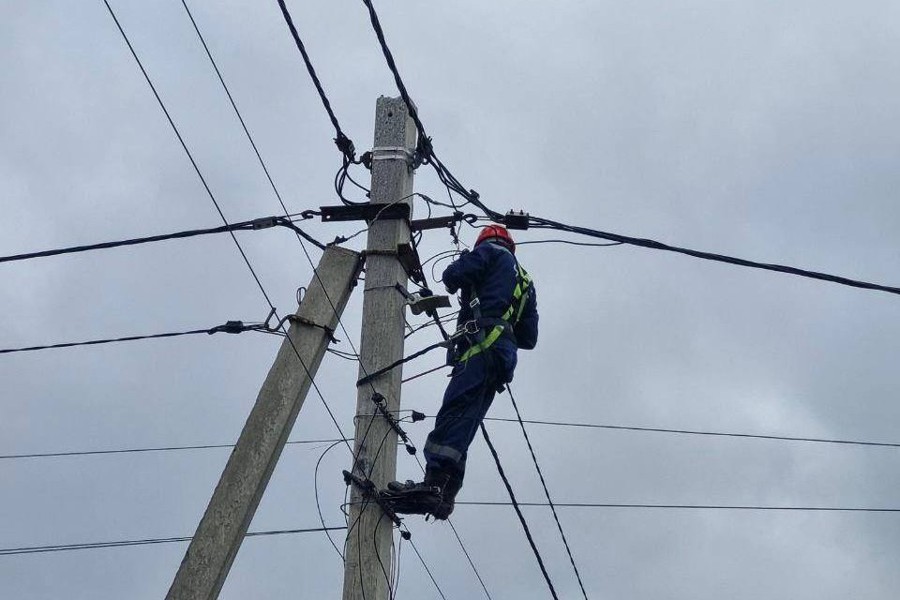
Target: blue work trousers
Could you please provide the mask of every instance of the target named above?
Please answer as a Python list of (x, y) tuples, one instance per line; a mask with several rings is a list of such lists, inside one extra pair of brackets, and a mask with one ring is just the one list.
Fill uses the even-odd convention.
[(511, 381), (517, 360), (515, 344), (502, 338), (487, 349), (463, 362), (455, 365), (432, 431), (428, 436), (424, 451), (428, 469), (445, 472), (460, 485), (464, 476), (468, 449), (498, 390), (502, 385)]

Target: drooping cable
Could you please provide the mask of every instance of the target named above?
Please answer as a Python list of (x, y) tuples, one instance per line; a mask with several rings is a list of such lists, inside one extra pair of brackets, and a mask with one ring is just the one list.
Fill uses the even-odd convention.
[[(486, 428), (482, 422), (480, 426), (482, 434), (495, 461), (498, 471), (510, 498), (510, 505), (512, 505), (518, 517), (530, 546), (535, 556), (541, 571), (553, 598), (558, 600), (557, 594), (548, 572), (539, 551), (533, 538), (529, 527), (520, 508), (520, 503), (517, 502), (514, 492), (502, 466), (497, 452), (491, 440)], [(458, 502), (455, 504), (469, 504), (466, 502)]]
[(552, 500), (548, 487), (526, 428), (523, 422), (519, 408), (509, 384), (507, 382), (507, 389), (521, 429), (534, 465), (540, 480), (540, 482), (562, 540), (571, 565), (575, 574), (583, 596), (587, 600), (588, 598), (581, 575), (576, 563), (566, 535), (560, 521), (555, 507)]

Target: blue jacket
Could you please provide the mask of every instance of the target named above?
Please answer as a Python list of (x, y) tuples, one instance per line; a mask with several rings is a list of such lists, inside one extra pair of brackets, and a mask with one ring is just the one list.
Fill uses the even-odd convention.
[[(457, 324), (462, 325), (473, 318), (470, 302), (475, 294), (480, 299), (482, 318), (500, 318), (511, 305), (517, 280), (517, 262), (515, 256), (501, 245), (488, 242), (478, 245), (472, 252), (465, 252), (444, 270), (442, 278), (448, 292), (452, 294), (461, 291), (461, 309)], [(536, 298), (536, 290), (532, 281), (525, 306), (518, 321), (514, 327), (514, 343), (519, 348), (529, 350), (535, 347), (538, 335), (538, 316)]]

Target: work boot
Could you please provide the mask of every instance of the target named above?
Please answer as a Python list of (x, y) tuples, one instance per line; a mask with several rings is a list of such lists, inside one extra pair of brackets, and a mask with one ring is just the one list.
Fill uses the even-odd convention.
[(436, 520), (446, 520), (454, 510), (455, 502), (455, 498), (462, 486), (462, 481), (454, 477), (450, 477), (445, 485), (442, 489), (441, 500), (440, 504), (431, 512)]
[(448, 473), (435, 469), (426, 469), (425, 480), (418, 483), (408, 480), (404, 483), (393, 481), (388, 483), (384, 499), (391, 503), (396, 512), (407, 514), (436, 514), (442, 512), (443, 496), (444, 489), (448, 484), (450, 477)]

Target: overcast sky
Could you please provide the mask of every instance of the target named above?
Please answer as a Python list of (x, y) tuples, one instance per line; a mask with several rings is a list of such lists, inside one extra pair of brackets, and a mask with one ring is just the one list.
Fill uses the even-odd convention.
[[(377, 3), (389, 42), (440, 156), (488, 205), (689, 247), (830, 272), (891, 285), (899, 284), (900, 6), (887, 0), (574, 1), (548, 3), (383, 0)], [(667, 428), (900, 442), (896, 340), (900, 334), (900, 298), (643, 249), (524, 245), (518, 254), (540, 290), (541, 338), (535, 351), (521, 354), (514, 390), (525, 418)], [(217, 215), (101, 1), (0, 2), (0, 255), (219, 225)], [(567, 508), (559, 511), (591, 599), (893, 599), (900, 588), (900, 516), (893, 514)], [(278, 348), (278, 338), (248, 332), (0, 356), (0, 454), (234, 443)], [(555, 501), (900, 508), (900, 449), (532, 426), (530, 432)], [(0, 265), (0, 346), (9, 347), (209, 327), (230, 319), (263, 320), (268, 309), (230, 238), (216, 236)], [(0, 461), (0, 548), (192, 535), (229, 454), (226, 449)], [(291, 211), (338, 203), (330, 185), (339, 162), (332, 129), (274, 1), (194, 0), (189, 4)], [(226, 215), (232, 222), (277, 213), (280, 209), (179, 1), (110, 0)], [(164, 596), (187, 546), (178, 544), (0, 557), (0, 597), (20, 599), (156, 599)], [(292, 1), (288, 3), (343, 127), (361, 152), (371, 146), (375, 99), (397, 94), (360, 1)], [(248, 538), (237, 557), (221, 598), (339, 597), (343, 565), (323, 534)], [(460, 506), (452, 518), (495, 600), (550, 597), (511, 508)], [(250, 529), (317, 528), (312, 471), (326, 444), (287, 447)], [(238, 235), (277, 308), (288, 313), (313, 274), (294, 237), (280, 229)], [(406, 520), (439, 585), (449, 599), (485, 597), (448, 526)], [(513, 423), (491, 423), (490, 429), (520, 500), (544, 499), (520, 431)], [(526, 508), (527, 516), (562, 599), (581, 595), (548, 509)], [(316, 380), (346, 432), (353, 429), (356, 365), (328, 355)], [(317, 483), (327, 524), (340, 524), (348, 451), (338, 446), (322, 460)], [(483, 441), (474, 442), (461, 500), (507, 500)], [(398, 598), (439, 598), (413, 552), (403, 545)], [(337, 433), (318, 397), (309, 396), (291, 439), (332, 439)], [(438, 373), (404, 385), (403, 407), (435, 414), (446, 379)], [(325, 240), (354, 231), (353, 224), (309, 224), (310, 232)], [(423, 257), (451, 247), (447, 233), (435, 230), (422, 241)], [(443, 190), (431, 171), (420, 169), (415, 189), (438, 198)], [(348, 305), (343, 324), (358, 341), (361, 294)], [(407, 376), (440, 364), (431, 354), (406, 367)], [(401, 451), (399, 477), (418, 477), (418, 467)], [(428, 432), (428, 421), (406, 427), (419, 448)], [(491, 416), (512, 416), (508, 395), (499, 395)], [(435, 342), (435, 331), (411, 337), (410, 350)], [(528, 230), (520, 241), (552, 237)]]

